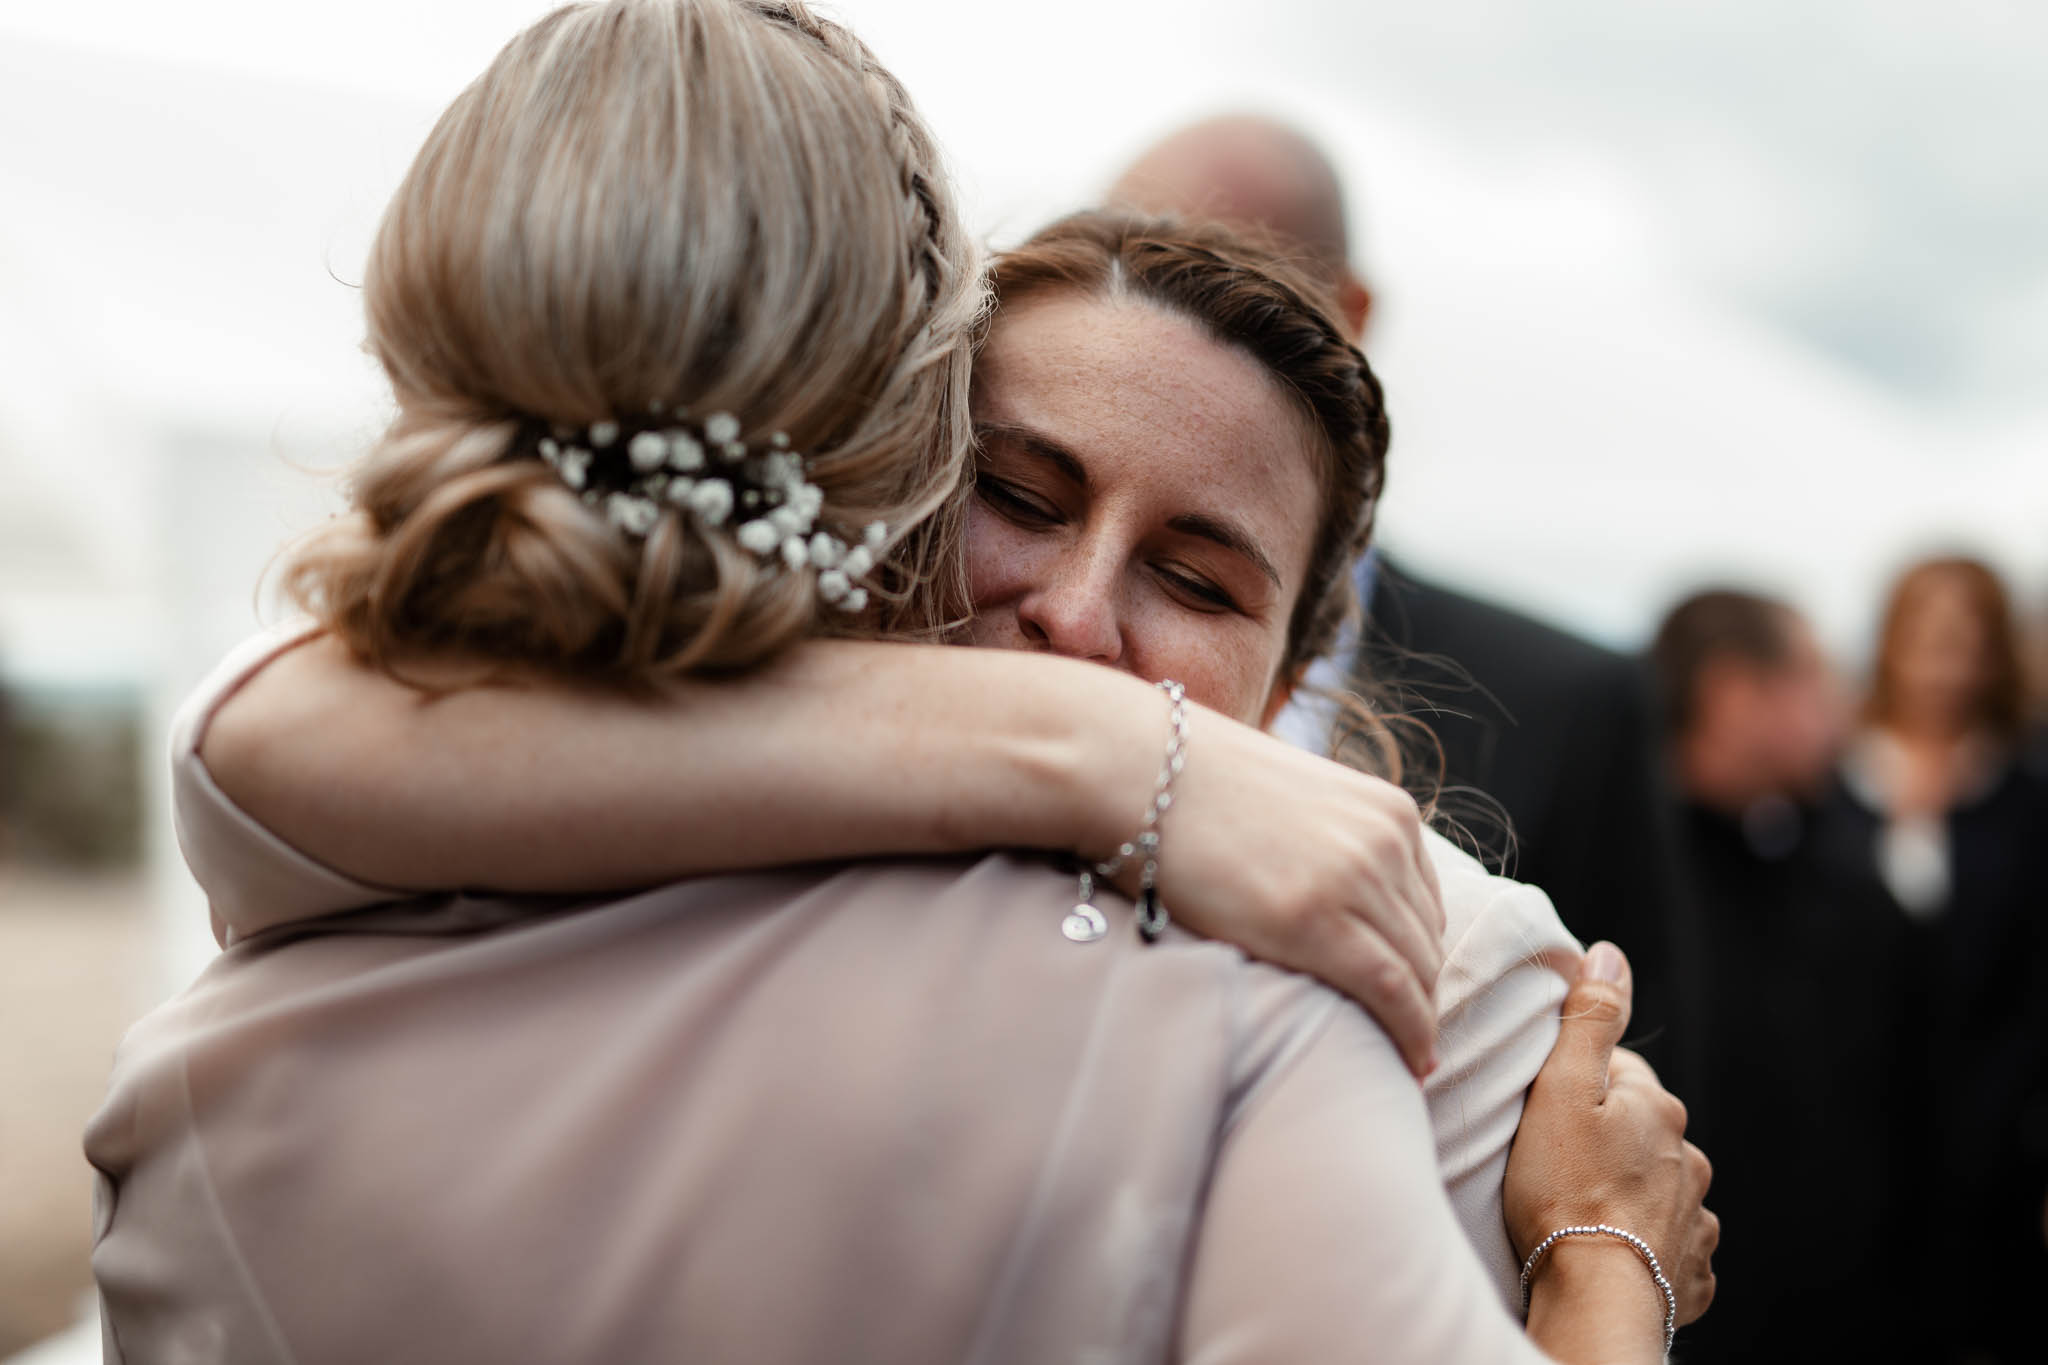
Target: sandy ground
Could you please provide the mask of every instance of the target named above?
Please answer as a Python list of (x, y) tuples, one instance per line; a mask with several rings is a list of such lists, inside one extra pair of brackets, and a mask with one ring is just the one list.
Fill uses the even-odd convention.
[(72, 1324), (89, 1287), (90, 1173), (80, 1152), (80, 1130), (99, 1102), (114, 1046), (129, 1022), (145, 1008), (144, 989), (152, 948), (143, 876), (72, 878), (0, 866), (0, 1359)]

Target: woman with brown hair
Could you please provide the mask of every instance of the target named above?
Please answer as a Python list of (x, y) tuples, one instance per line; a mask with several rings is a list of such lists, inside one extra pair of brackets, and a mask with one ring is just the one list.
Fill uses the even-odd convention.
[(1940, 1336), (1955, 1343), (1944, 1359), (2014, 1361), (2038, 1356), (2038, 1316), (2030, 1306), (2048, 1275), (2039, 1217), (2048, 1188), (2048, 917), (2036, 864), (2048, 832), (2048, 781), (2022, 763), (2027, 695), (2018, 632), (2006, 590), (1995, 572), (1978, 560), (1957, 556), (1925, 559), (1902, 573), (1885, 606), (1863, 730), (1844, 759), (1847, 876), (1881, 885), (1907, 922), (1918, 964), (1908, 1029), (1916, 1055), (1900, 1060), (1910, 1076), (1920, 1158), (1914, 1164), (1926, 1228), (1910, 1241), (1925, 1248), (1928, 1314)]
[[(141, 1359), (189, 1342), (225, 1359), (853, 1359), (1531, 1357), (1445, 1201), (1421, 1101), (1387, 1036), (1321, 989), (1170, 929), (1139, 942), (1129, 909), (1025, 858), (787, 868), (583, 901), (429, 895), (396, 902), (378, 874), (239, 791), (265, 725), (300, 704), (358, 744), (448, 743), (399, 757), (396, 783), (459, 828), (472, 805), (495, 808), (481, 871), (418, 881), (572, 890), (589, 850), (645, 817), (706, 867), (774, 866), (883, 848), (973, 848), (989, 823), (1039, 821), (1037, 845), (1105, 855), (1180, 912), (1203, 898), (1189, 867), (1296, 868), (1296, 889), (1353, 860), (1399, 906), (1452, 866), (1494, 961), (1549, 934), (1541, 897), (1396, 841), (1392, 860), (1319, 806), (1385, 812), (1384, 784), (1278, 747), (1253, 730), (1341, 613), (1342, 569), (1368, 528), (1386, 429), (1364, 361), (1257, 252), (1097, 221), (1047, 238), (1106, 269), (1013, 290), (989, 343), (980, 511), (1018, 534), (949, 565), (967, 490), (959, 401), (977, 295), (960, 270), (944, 184), (917, 171), (915, 117), (857, 43), (793, 5), (618, 0), (559, 12), (519, 39), (445, 116), (386, 220), (365, 290), (401, 415), (358, 483), (357, 510), (297, 560), (297, 581), (324, 634), (261, 641), (223, 668), (185, 713), (176, 753), (181, 839), (234, 944), (192, 990), (131, 1033), (87, 1150), (107, 1182), (97, 1265), (115, 1346)], [(1532, 1334), (1565, 1359), (1651, 1358), (1711, 1293), (1704, 1159), (1681, 1143), (1682, 1112), (1614, 1042), (1626, 1020), (1625, 966), (1597, 951), (1571, 1041), (1536, 1088), (1501, 1214), (1533, 1276)], [(1188, 673), (1167, 698), (1120, 671), (994, 652), (800, 639), (943, 624), (956, 578), (985, 608), (975, 626), (1099, 662)], [(1171, 462), (1133, 465), (1118, 410), (1071, 406), (1117, 360), (1141, 366), (1116, 392), (1178, 414)], [(937, 813), (887, 765), (943, 785), (949, 751), (905, 752), (921, 735), (1005, 760), (1025, 780)], [(1140, 781), (1067, 815), (991, 810), (1070, 780), (1128, 740)], [(1477, 1033), (1550, 1013), (1563, 986), (1462, 983)], [(699, 788), (693, 828), (604, 792), (655, 791), (654, 777)], [(1471, 1104), (1474, 1153), (1505, 1149), (1526, 1073), (1505, 1105)], [(1037, 687), (1023, 727), (976, 751), (977, 719)], [(1235, 808), (1294, 847), (1209, 848)], [(700, 731), (679, 772), (663, 745), (608, 747), (688, 718)], [(425, 692), (321, 711), (379, 669)], [(629, 848), (610, 885), (680, 875)], [(430, 836), (458, 864), (470, 851), (461, 828)], [(1343, 936), (1326, 933), (1305, 955), (1342, 959)], [(836, 264), (799, 247), (844, 236)], [(788, 285), (757, 308), (758, 274)]]
[(1886, 885), (1909, 915), (1938, 915), (1953, 893), (1948, 824), (1951, 813), (1978, 804), (2010, 774), (2025, 735), (2027, 697), (2019, 634), (2004, 586), (1992, 570), (1979, 561), (1958, 557), (1925, 560), (1904, 572), (1888, 598), (1865, 716), (1866, 730), (1850, 757), (1849, 771), (1856, 790), (1887, 818), (1878, 858)]

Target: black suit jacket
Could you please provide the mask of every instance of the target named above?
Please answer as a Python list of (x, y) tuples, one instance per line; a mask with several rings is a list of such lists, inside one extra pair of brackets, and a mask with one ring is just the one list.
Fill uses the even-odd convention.
[(1673, 893), (1671, 805), (1664, 793), (1652, 737), (1647, 676), (1640, 663), (1515, 612), (1420, 580), (1382, 557), (1375, 580), (1358, 670), (1374, 699), (1427, 723), (1442, 747), (1446, 792), (1441, 806), (1462, 823), (1489, 865), (1547, 891), (1567, 928), (1583, 940), (1610, 939), (1627, 951), (1637, 981), (1631, 1039), (1674, 1084), (1689, 1067), (1690, 1043), (1674, 1047), (1671, 1021), (1694, 1013), (1673, 970), (1685, 939)]
[[(1678, 1339), (1683, 1365), (1788, 1365), (1840, 1360), (1865, 1365), (1928, 1365), (1945, 1360), (1923, 1325), (1925, 1238), (1916, 1234), (1917, 1112), (1925, 1108), (1926, 1032), (1904, 1007), (1922, 951), (1882, 890), (1873, 866), (1845, 877), (1844, 860), (1856, 847), (1838, 799), (1800, 810), (1788, 805), (1769, 842), (1751, 838), (1739, 820), (1697, 805), (1686, 806), (1679, 829), (1686, 896), (1705, 951), (1688, 962), (1708, 985), (1699, 1032), (1711, 1042), (1687, 1099), (1689, 1138), (1705, 1148), (1715, 1167), (1708, 1203), (1721, 1219), (1722, 1238), (1713, 1256), (1719, 1288), (1710, 1312)], [(1883, 1312), (1844, 1309), (1868, 1298), (1874, 1285), (1883, 1285)], [(1788, 1227), (1826, 1229), (1823, 1255)]]
[[(1945, 907), (1928, 921), (1913, 924), (1911, 971), (1895, 998), (1906, 1011), (1908, 1048), (1900, 1048), (1893, 1067), (1911, 1086), (1912, 1137), (1921, 1145), (1912, 1183), (1921, 1200), (1920, 1225), (1895, 1232), (1886, 1245), (1901, 1251), (1892, 1272), (1922, 1291), (1930, 1334), (1945, 1347), (1919, 1359), (1943, 1362), (2038, 1362), (2043, 1358), (2038, 1306), (2048, 1273), (2041, 1223), (2048, 1186), (2048, 890), (2040, 873), (2041, 849), (2048, 844), (2048, 774), (2015, 762), (1987, 789), (1947, 813), (1952, 888)], [(1843, 788), (1837, 792), (1850, 836), (1840, 844), (1838, 880), (1874, 880), (1884, 817)]]

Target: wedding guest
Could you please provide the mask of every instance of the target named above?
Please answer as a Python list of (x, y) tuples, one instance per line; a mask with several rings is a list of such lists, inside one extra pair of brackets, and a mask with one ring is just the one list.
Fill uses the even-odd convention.
[[(1423, 718), (1441, 751), (1444, 804), (1503, 859), (1508, 874), (1546, 890), (1567, 926), (1582, 939), (1605, 938), (1627, 945), (1638, 974), (1641, 1046), (1683, 1091), (1686, 1051), (1668, 1034), (1680, 1016), (1669, 834), (1661, 819), (1645, 681), (1636, 662), (1526, 615), (1434, 583), (1381, 551), (1360, 563), (1357, 580), (1368, 623), (1362, 646), (1349, 646), (1328, 679), (1366, 683), (1385, 703)], [(1168, 135), (1137, 158), (1108, 192), (1111, 203), (1258, 229), (1276, 235), (1304, 267), (1319, 275), (1354, 340), (1366, 332), (1374, 298), (1351, 254), (1348, 209), (1340, 178), (1323, 149), (1297, 128), (1262, 117), (1232, 115), (1207, 119)], [(1460, 800), (1466, 792), (1482, 793), (1490, 802)]]
[(1931, 1060), (1922, 1109), (1931, 1150), (1927, 1200), (1933, 1315), (1960, 1328), (1951, 1360), (2037, 1360), (2039, 1326), (2032, 1308), (2048, 1271), (2035, 1217), (2048, 1186), (2048, 907), (2037, 864), (2048, 835), (2048, 781), (2020, 760), (2026, 725), (2026, 690), (2017, 627), (2003, 581), (1979, 559), (1957, 556), (1922, 560), (1901, 574), (1884, 609), (1869, 695), (1843, 770), (1855, 825), (1857, 865), (1878, 879), (1919, 942), (1923, 974), (1925, 1049)]
[[(1832, 1309), (1880, 1278), (1896, 1279), (1893, 1303), (1912, 1301), (1918, 1247), (1899, 1232), (1912, 1205), (1903, 1199), (1912, 1149), (1900, 1139), (1901, 1123), (1921, 1093), (1900, 1079), (1902, 1047), (1921, 1055), (1905, 1028), (1905, 940), (1871, 878), (1858, 879), (1845, 865), (1843, 819), (1828, 789), (1847, 723), (1845, 692), (1804, 618), (1785, 602), (1733, 589), (1712, 589), (1689, 596), (1666, 614), (1651, 648), (1678, 814), (1681, 880), (1690, 901), (1698, 1034), (1706, 1043), (1689, 1098), (1695, 1124), (1720, 1158), (1715, 1198), (1729, 1221), (1719, 1267), (1723, 1288), (1715, 1313), (1686, 1342), (1687, 1362), (1803, 1361), (1837, 1355), (1867, 1362), (1925, 1359), (1924, 1347), (1901, 1314), (1842, 1314)], [(1787, 1219), (1830, 1230), (1831, 1254), (1817, 1262), (1799, 1240), (1781, 1235)]]
[(1737, 590), (1715, 589), (1694, 593), (1669, 611), (1650, 647), (1668, 754), (1681, 793), (1695, 804), (1738, 818), (1745, 842), (1761, 857), (1774, 858), (1798, 843), (1797, 812), (1820, 797), (1839, 755), (1847, 724), (1845, 692), (1808, 623), (1790, 604)]

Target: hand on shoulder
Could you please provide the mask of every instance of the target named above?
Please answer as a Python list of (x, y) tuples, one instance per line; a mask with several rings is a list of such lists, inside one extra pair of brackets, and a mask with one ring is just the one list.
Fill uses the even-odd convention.
[[(1532, 1086), (1508, 1167), (1504, 1199), (1510, 1237), (1524, 1258), (1560, 1228), (1607, 1225), (1633, 1232), (1653, 1249), (1676, 1298), (1676, 1321), (1683, 1325), (1703, 1313), (1715, 1293), (1711, 1257), (1719, 1236), (1719, 1220), (1703, 1205), (1712, 1170), (1701, 1149), (1684, 1140), (1686, 1107), (1661, 1086), (1647, 1062), (1617, 1045), (1628, 1024), (1633, 984), (1626, 959), (1612, 944), (1595, 944), (1565, 1000), (1558, 1043)], [(1633, 1257), (1635, 1251), (1618, 1239), (1600, 1237), (1558, 1242), (1535, 1269), (1536, 1285), (1548, 1274), (1573, 1274), (1568, 1267)], [(1660, 1293), (1642, 1299), (1656, 1308), (1661, 1330), (1663, 1300)], [(1647, 1269), (1635, 1271), (1649, 1284)]]

